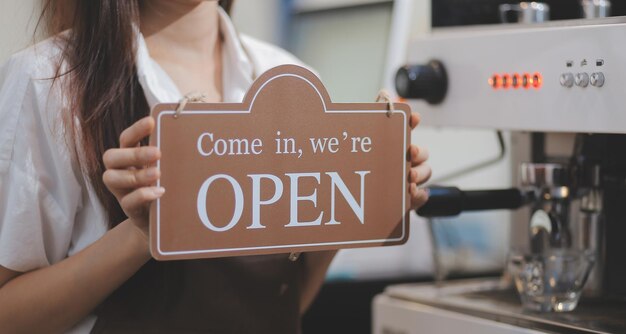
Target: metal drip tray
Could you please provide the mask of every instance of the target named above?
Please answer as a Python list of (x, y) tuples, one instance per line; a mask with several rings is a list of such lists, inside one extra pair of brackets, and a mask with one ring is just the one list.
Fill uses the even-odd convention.
[(516, 292), (500, 279), (479, 279), (442, 283), (441, 285), (427, 284), (409, 284), (393, 286), (386, 289), (385, 295), (397, 299), (414, 302), (445, 310), (516, 326), (547, 332), (558, 333), (626, 333), (626, 300), (616, 300), (582, 299), (576, 310), (564, 313), (540, 313), (523, 310)]

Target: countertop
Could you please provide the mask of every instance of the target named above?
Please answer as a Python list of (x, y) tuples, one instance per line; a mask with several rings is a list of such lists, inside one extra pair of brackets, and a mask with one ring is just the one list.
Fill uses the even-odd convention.
[(435, 284), (406, 284), (391, 286), (384, 291), (386, 295), (403, 300), (411, 301), (451, 311), (531, 329), (555, 333), (626, 333), (626, 300), (591, 299), (583, 297), (574, 311), (559, 313), (542, 313), (523, 310), (516, 292), (510, 285), (501, 279), (478, 279), (457, 281)]

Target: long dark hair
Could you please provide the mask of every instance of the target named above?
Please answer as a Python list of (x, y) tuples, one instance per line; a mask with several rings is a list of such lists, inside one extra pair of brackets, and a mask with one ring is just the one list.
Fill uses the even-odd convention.
[[(136, 49), (134, 31), (135, 27), (139, 27), (140, 0), (44, 0), (41, 18), (45, 19), (49, 34), (56, 34), (69, 28), (67, 34), (57, 35), (64, 48), (55, 80), (63, 76), (69, 76), (66, 96), (69, 102), (69, 110), (66, 125), (73, 139), (70, 143), (76, 143), (75, 152), (81, 152), (79, 162), (83, 171), (88, 177), (108, 216), (111, 228), (127, 218), (114, 196), (107, 190), (102, 180), (102, 175), (105, 169), (102, 158), (107, 149), (119, 146), (119, 136), (123, 130), (149, 113), (149, 107), (138, 80), (135, 62)], [(219, 4), (229, 13), (232, 0), (220, 0)], [(61, 63), (67, 63), (67, 71), (61, 72)]]

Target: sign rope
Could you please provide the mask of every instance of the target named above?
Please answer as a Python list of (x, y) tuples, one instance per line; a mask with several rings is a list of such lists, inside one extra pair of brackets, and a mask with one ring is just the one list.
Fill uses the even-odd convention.
[(208, 96), (203, 93), (199, 93), (193, 92), (185, 95), (179, 102), (179, 104), (175, 112), (174, 118), (178, 118), (185, 107), (189, 102), (207, 102), (208, 100)]
[(378, 102), (382, 101), (387, 103), (388, 105), (389, 111), (388, 109), (387, 115), (388, 117), (392, 117), (391, 116), (395, 110), (394, 108), (394, 104), (391, 97), (390, 93), (385, 89), (381, 89), (378, 93), (376, 100), (376, 102)]

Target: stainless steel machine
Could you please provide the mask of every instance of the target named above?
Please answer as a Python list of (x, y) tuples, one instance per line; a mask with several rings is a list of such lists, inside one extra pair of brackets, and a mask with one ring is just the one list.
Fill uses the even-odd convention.
[[(374, 300), (374, 333), (381, 333), (534, 333), (622, 333), (626, 332), (626, 96), (626, 17), (592, 18), (609, 14), (611, 7), (608, 1), (569, 1), (577, 6), (579, 15), (587, 18), (538, 23), (520, 19), (521, 24), (492, 25), (437, 28), (430, 35), (410, 43), (407, 65), (399, 70), (396, 82), (398, 93), (423, 115), (423, 124), (439, 126), (477, 127), (512, 131), (517, 141), (525, 141), (526, 152), (516, 152), (519, 171), (517, 187), (510, 189), (464, 191), (452, 187), (432, 188), (430, 202), (418, 212), (423, 216), (446, 216), (470, 210), (517, 209), (513, 223), (511, 241), (512, 247), (524, 247), (534, 254), (576, 249), (593, 255), (593, 269), (584, 275), (584, 292), (579, 304), (565, 304), (564, 313), (531, 311), (521, 305), (509, 274), (490, 280), (443, 282), (437, 284), (392, 286)], [(548, 15), (555, 15), (554, 5)]]

